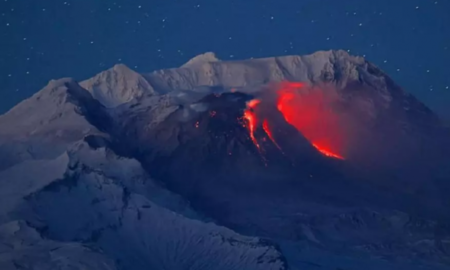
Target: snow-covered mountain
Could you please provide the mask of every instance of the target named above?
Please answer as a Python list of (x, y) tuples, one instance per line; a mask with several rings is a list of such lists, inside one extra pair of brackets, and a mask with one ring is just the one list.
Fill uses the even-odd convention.
[(79, 84), (70, 78), (51, 81), (47, 86), (0, 117), (0, 269), (296, 269), (446, 269), (450, 263), (450, 173), (447, 168), (450, 139), (447, 129), (433, 112), (397, 85), (381, 70), (363, 58), (351, 56), (343, 51), (323, 51), (305, 56), (290, 56), (234, 61), (219, 61), (212, 52), (197, 56), (181, 67), (140, 74), (123, 65), (118, 65)]

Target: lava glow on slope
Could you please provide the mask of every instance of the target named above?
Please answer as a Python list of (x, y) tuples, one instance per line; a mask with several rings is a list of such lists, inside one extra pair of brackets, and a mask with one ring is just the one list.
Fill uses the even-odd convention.
[[(343, 128), (339, 126), (339, 117), (329, 109), (330, 103), (327, 96), (319, 89), (308, 89), (305, 84), (297, 82), (282, 82), (277, 85), (276, 94), (276, 107), (283, 116), (285, 121), (297, 129), (319, 152), (328, 157), (339, 159), (344, 159), (342, 154), (344, 145), (344, 137), (342, 133)], [(244, 119), (246, 120), (251, 139), (260, 152), (261, 148), (255, 136), (255, 131), (260, 123), (262, 123), (262, 127), (267, 136), (281, 152), (281, 148), (274, 138), (267, 119), (259, 119), (256, 110), (258, 106), (261, 106), (261, 100), (255, 99), (247, 103), (247, 108), (244, 112)]]
[(259, 120), (255, 111), (256, 107), (260, 104), (260, 100), (255, 99), (248, 102), (246, 110), (244, 112), (243, 118), (246, 122), (246, 125), (245, 125), (248, 129), (251, 140), (258, 150), (258, 151), (261, 156), (263, 162), (266, 167), (268, 166), (267, 161), (262, 152), (262, 149), (255, 136), (255, 131), (258, 126), (258, 120)]
[(339, 159), (343, 159), (341, 160), (345, 159), (343, 157), (339, 155), (329, 151), (330, 150), (325, 149), (318, 145), (314, 143), (311, 144), (320, 152), (324, 155), (330, 157), (336, 158)]
[(255, 129), (257, 125), (257, 119), (256, 115), (251, 109), (247, 109), (244, 113), (244, 118), (247, 122), (247, 126), (249, 131), (250, 137), (253, 142), (258, 149), (260, 149), (260, 147), (258, 143), (254, 134), (255, 133)]
[(263, 124), (263, 129), (269, 138), (278, 149), (282, 152), (284, 152), (283, 151), (274, 138), (271, 130), (270, 129), (269, 124), (267, 120), (268, 119), (264, 119)]
[(342, 155), (344, 144), (344, 138), (343, 129), (339, 124), (339, 116), (330, 110), (330, 102), (329, 97), (325, 95), (321, 89), (307, 89), (305, 84), (301, 83), (281, 82), (277, 91), (277, 108), (282, 114), (286, 121), (293, 126), (319, 151), (326, 156), (341, 159), (345, 159)]

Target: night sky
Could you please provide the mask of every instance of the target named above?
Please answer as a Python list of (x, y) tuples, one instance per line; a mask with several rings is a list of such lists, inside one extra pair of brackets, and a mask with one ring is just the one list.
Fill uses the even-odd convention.
[(39, 90), (51, 79), (67, 77), (83, 80), (120, 62), (140, 72), (179, 66), (197, 54), (213, 50), (221, 60), (294, 54), (308, 54), (318, 50), (344, 49), (353, 54), (364, 56), (387, 72), (403, 87), (445, 117), (450, 118), (450, 6), (450, 0), (233, 0), (153, 0), (149, 1), (129, 0), (58, 0), (0, 0), (0, 114)]

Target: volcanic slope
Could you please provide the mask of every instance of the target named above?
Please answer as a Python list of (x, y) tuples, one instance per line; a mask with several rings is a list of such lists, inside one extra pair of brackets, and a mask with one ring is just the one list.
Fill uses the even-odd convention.
[(80, 84), (71, 79), (53, 81), (45, 88), (0, 117), (0, 199), (1, 269), (62, 269), (66, 267), (100, 269), (359, 269), (442, 269), (450, 262), (450, 227), (448, 210), (449, 175), (444, 166), (449, 143), (446, 129), (428, 108), (405, 92), (377, 67), (361, 58), (351, 56), (342, 51), (327, 51), (305, 56), (292, 56), (236, 61), (220, 61), (211, 53), (198, 56), (181, 67), (141, 75), (120, 64)]

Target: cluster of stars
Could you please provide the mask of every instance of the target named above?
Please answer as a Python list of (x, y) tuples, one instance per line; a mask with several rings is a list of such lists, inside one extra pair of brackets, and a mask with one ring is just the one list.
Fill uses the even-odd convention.
[[(249, 0), (244, 3), (213, 4), (205, 0), (187, 1), (177, 4), (159, 4), (141, 1), (116, 0), (108, 3), (86, 0), (61, 2), (57, 4), (3, 0), (0, 7), (0, 40), (8, 40), (4, 45), (8, 48), (4, 56), (0, 56), (0, 69), (7, 71), (0, 75), (0, 83), (10, 90), (26, 89), (28, 95), (35, 91), (50, 79), (60, 76), (78, 76), (83, 80), (119, 61), (142, 72), (181, 65), (195, 55), (208, 51), (214, 51), (223, 59), (243, 59), (288, 54), (307, 54), (317, 50), (344, 49), (350, 53), (364, 57), (378, 65), (409, 91), (420, 96), (424, 89), (424, 84), (409, 84), (408, 78), (423, 77), (423, 81), (434, 82), (426, 88), (430, 91), (449, 90), (450, 80), (442, 75), (441, 63), (450, 60), (449, 41), (444, 34), (431, 36), (439, 26), (450, 31), (444, 20), (450, 21), (442, 10), (450, 7), (450, 3), (432, 1), (419, 5), (413, 3), (400, 5), (396, 11), (387, 7), (388, 0), (355, 5), (345, 2), (325, 0), (320, 3), (308, 4), (292, 1), (284, 6)], [(419, 23), (415, 23), (417, 15), (423, 20)], [(397, 19), (401, 10), (402, 20)], [(428, 18), (429, 26), (422, 18)], [(24, 75), (29, 79), (21, 80)]]

